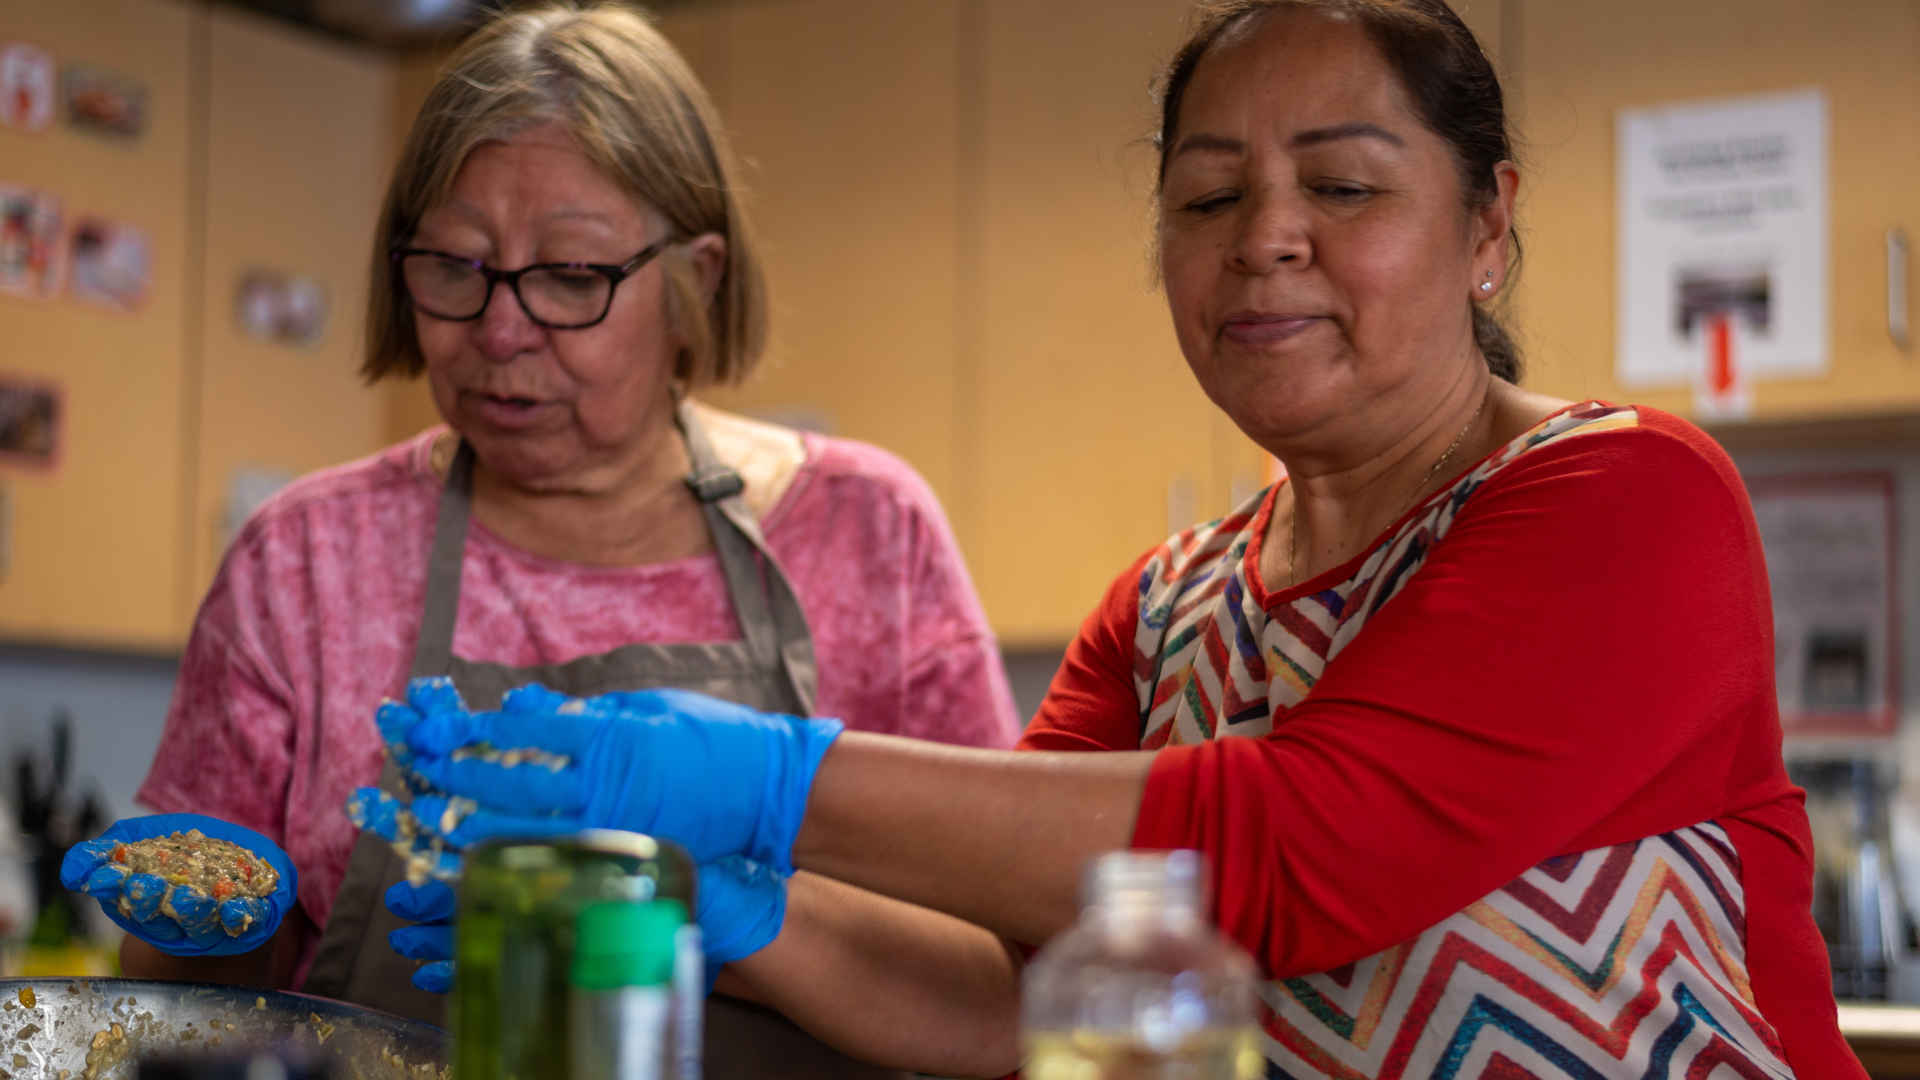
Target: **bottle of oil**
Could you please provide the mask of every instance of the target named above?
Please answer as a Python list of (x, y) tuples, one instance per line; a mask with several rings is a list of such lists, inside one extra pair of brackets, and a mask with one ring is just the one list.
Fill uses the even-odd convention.
[(1204, 857), (1195, 851), (1163, 853), (1117, 852), (1101, 856), (1088, 867), (1080, 921), (1047, 945), (1025, 969), (1023, 995), (1025, 1080), (1255, 1080), (1265, 1074), (1254, 1010), (1256, 969), (1248, 955), (1206, 923), (1203, 912)]
[[(625, 1006), (665, 1024), (660, 1057), (631, 1048), (624, 1059), (654, 1063), (638, 1077), (683, 1078), (699, 1076), (699, 1005), (704, 988), (696, 926), (683, 925), (692, 906), (696, 872), (690, 858), (677, 846), (634, 833), (595, 830), (557, 838), (492, 840), (466, 850), (455, 941), (455, 983), (449, 1011), (454, 1047), (453, 1074), (464, 1080), (575, 1080), (608, 1063), (580, 1060), (575, 1033), (575, 1009), (617, 1013)], [(621, 908), (650, 909), (644, 914), (610, 911)], [(671, 983), (663, 993), (659, 980), (664, 973)], [(636, 1026), (635, 1039), (652, 1037)]]

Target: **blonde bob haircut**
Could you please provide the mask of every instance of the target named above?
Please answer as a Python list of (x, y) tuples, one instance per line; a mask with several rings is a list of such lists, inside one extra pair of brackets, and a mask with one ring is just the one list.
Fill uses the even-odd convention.
[(681, 244), (671, 245), (659, 258), (668, 286), (669, 309), (686, 346), (676, 363), (676, 378), (687, 387), (739, 381), (751, 371), (764, 345), (767, 315), (763, 276), (733, 183), (730, 155), (711, 102), (683, 60), (642, 13), (612, 2), (579, 6), (570, 2), (500, 15), (476, 31), (448, 61), (426, 99), (397, 163), (380, 219), (373, 256), (364, 376), (370, 383), (389, 376), (416, 377), (425, 370), (411, 305), (390, 254), (409, 242), (423, 215), (446, 199), (462, 163), (475, 147), (550, 121), (561, 124), (610, 177), (655, 212), (680, 242), (711, 232), (726, 241), (726, 264), (710, 301)]

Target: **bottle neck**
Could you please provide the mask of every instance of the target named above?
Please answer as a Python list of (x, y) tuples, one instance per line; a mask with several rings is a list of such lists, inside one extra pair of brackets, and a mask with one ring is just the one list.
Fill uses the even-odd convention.
[(1191, 927), (1203, 923), (1202, 886), (1205, 865), (1198, 852), (1180, 851), (1164, 853), (1115, 852), (1101, 857), (1090, 866), (1084, 885), (1083, 921), (1116, 930), (1155, 927), (1174, 929)]

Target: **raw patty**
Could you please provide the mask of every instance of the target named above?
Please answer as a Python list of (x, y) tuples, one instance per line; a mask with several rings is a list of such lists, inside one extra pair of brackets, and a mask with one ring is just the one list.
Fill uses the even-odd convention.
[(131, 874), (154, 874), (172, 885), (196, 888), (220, 901), (235, 897), (263, 898), (272, 894), (277, 886), (277, 871), (252, 852), (230, 842), (207, 837), (197, 830), (117, 845), (109, 856), (112, 862), (126, 867)]

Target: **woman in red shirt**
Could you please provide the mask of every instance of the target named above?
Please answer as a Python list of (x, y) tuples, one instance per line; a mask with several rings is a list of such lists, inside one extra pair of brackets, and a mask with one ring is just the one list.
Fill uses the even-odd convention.
[[(1278, 1076), (1860, 1077), (1837, 1031), (1825, 953), (1810, 915), (1811, 843), (1800, 791), (1785, 777), (1773, 694), (1771, 621), (1762, 553), (1739, 476), (1716, 446), (1684, 421), (1648, 409), (1552, 400), (1520, 388), (1513, 349), (1486, 308), (1508, 282), (1517, 181), (1496, 76), (1464, 25), (1440, 0), (1227, 0), (1204, 7), (1164, 86), (1158, 235), (1162, 278), (1184, 355), (1211, 399), (1286, 465), (1288, 480), (1226, 517), (1171, 538), (1122, 574), (1084, 626), (1019, 754), (928, 747), (665, 693), (598, 702), (587, 721), (531, 696), (499, 715), (426, 717), (407, 734), (424, 773), (488, 805), (454, 839), (537, 826), (616, 825), (678, 838), (703, 858), (730, 852), (900, 901), (849, 920), (811, 884), (771, 917), (770, 942), (732, 970), (804, 1026), (857, 1054), (952, 1075), (993, 1073), (1016, 1065), (1018, 942), (1042, 943), (1074, 918), (1077, 877), (1087, 857), (1111, 848), (1201, 848), (1212, 857), (1218, 923), (1263, 964), (1263, 1048)], [(630, 770), (515, 778), (449, 753), (476, 738), (592, 751)]]

